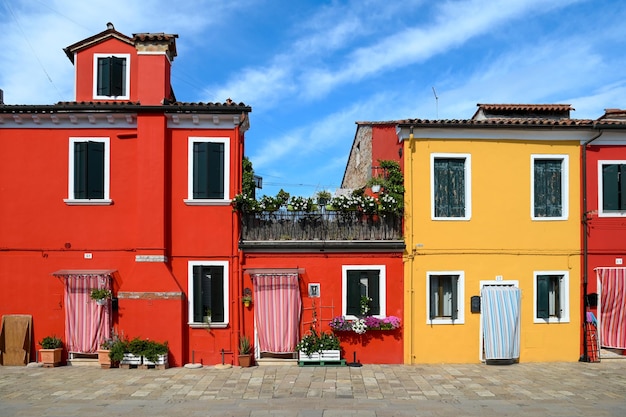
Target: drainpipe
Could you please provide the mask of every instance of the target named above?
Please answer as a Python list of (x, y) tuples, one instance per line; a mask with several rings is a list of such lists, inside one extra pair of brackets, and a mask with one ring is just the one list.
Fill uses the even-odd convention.
[(582, 314), (583, 336), (583, 355), (579, 361), (589, 362), (588, 351), (585, 329), (586, 315), (588, 307), (587, 299), (588, 281), (588, 232), (589, 228), (588, 221), (587, 184), (587, 146), (592, 142), (599, 138), (603, 134), (603, 130), (598, 128), (594, 123), (594, 129), (599, 129), (598, 132), (595, 136), (583, 143), (582, 148), (582, 182), (583, 204), (582, 222), (583, 224), (583, 286), (582, 297), (583, 305)]
[[(410, 307), (409, 305), (410, 328), (408, 333), (409, 339), (409, 364), (413, 364), (414, 353), (413, 338), (413, 332), (414, 300), (414, 277), (415, 245), (414, 233), (415, 229), (414, 223), (415, 213), (415, 198), (413, 190), (414, 189), (413, 164), (413, 157), (414, 135), (413, 130), (414, 128), (411, 124), (410, 128), (409, 143), (409, 164), (408, 162), (409, 170), (410, 184), (411, 186), (409, 192), (411, 197), (410, 199), (412, 208), (411, 215), (411, 236), (410, 238), (411, 252), (409, 256), (410, 265), (409, 272), (410, 290), (409, 297)], [(406, 203), (405, 205), (405, 213), (406, 211)]]

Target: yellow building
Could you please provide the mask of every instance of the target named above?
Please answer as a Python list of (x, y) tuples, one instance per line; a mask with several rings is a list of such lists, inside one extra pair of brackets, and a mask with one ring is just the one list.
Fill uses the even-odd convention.
[(589, 136), (588, 126), (569, 119), (570, 105), (479, 105), (479, 110), (471, 120), (451, 121), (406, 120), (398, 124), (399, 138), (404, 141), (405, 192), (405, 363), (469, 363), (481, 361), (577, 361), (580, 355), (581, 309), (580, 206), (580, 143)]

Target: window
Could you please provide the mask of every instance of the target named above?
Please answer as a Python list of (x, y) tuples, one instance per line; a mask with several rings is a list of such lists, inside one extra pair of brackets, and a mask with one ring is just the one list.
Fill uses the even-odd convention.
[(469, 220), (471, 216), (471, 162), (470, 155), (466, 154), (431, 154), (431, 211), (432, 219), (441, 220)]
[(230, 160), (229, 153), (229, 138), (205, 138), (189, 137), (189, 147), (188, 200), (185, 201), (189, 204), (195, 204), (209, 203), (217, 201), (228, 201), (229, 173), (227, 168)]
[(228, 323), (228, 305), (227, 301), (228, 291), (228, 263), (225, 261), (205, 262), (199, 261), (193, 261), (189, 263), (189, 287), (188, 291), (189, 309), (189, 323), (192, 325), (206, 326), (204, 317), (208, 315), (206, 311), (210, 310), (211, 322), (211, 326), (216, 327), (225, 327)]
[(70, 204), (74, 203), (83, 204), (110, 204), (109, 193), (109, 138), (70, 138), (69, 145), (69, 155), (68, 198), (64, 201)]
[(531, 203), (531, 218), (534, 220), (551, 220), (558, 219), (565, 220), (568, 216), (568, 155), (531, 155), (532, 166), (531, 181), (532, 186)]
[(534, 311), (535, 309), (534, 319), (535, 323), (556, 322), (569, 322), (569, 296), (568, 271), (542, 271), (534, 273), (535, 295)]
[(626, 175), (626, 161), (599, 161), (599, 203), (598, 212), (599, 216), (611, 217), (626, 216), (626, 178), (623, 177)]
[(464, 293), (464, 273), (459, 271), (443, 271), (441, 272), (427, 272), (427, 292), (428, 296), (427, 303), (427, 322), (430, 324), (464, 324), (464, 307), (463, 303)]
[(361, 316), (361, 297), (365, 296), (371, 298), (369, 305), (370, 311), (366, 314), (381, 317), (386, 317), (386, 268), (382, 265), (360, 265), (356, 266), (342, 266), (343, 281), (342, 286), (343, 298), (342, 313), (349, 318), (353, 319), (357, 316)]
[(130, 54), (94, 54), (94, 99), (129, 99), (130, 61)]

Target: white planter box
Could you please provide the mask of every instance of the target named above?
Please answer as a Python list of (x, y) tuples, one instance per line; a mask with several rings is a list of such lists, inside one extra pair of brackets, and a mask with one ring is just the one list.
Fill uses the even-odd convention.
[(340, 361), (340, 350), (324, 350), (320, 352), (314, 352), (309, 356), (305, 353), (301, 351), (299, 353), (299, 361), (304, 362), (310, 362), (333, 361)]
[(142, 356), (138, 356), (131, 353), (124, 353), (124, 356), (120, 364), (125, 365), (141, 365), (142, 363)]
[(156, 362), (152, 362), (143, 357), (143, 365), (164, 365), (168, 364), (168, 355), (159, 355), (157, 360)]

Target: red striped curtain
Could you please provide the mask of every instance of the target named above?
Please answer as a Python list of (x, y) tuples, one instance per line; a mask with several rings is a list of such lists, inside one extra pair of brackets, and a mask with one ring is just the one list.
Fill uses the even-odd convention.
[(109, 299), (105, 305), (99, 305), (89, 297), (93, 288), (102, 288), (111, 289), (110, 275), (66, 275), (65, 280), (65, 339), (68, 352), (89, 353), (95, 353), (103, 340), (111, 337), (111, 300)]
[(286, 274), (252, 274), (255, 300), (255, 315), (260, 352), (289, 353), (295, 351), (295, 347), (299, 340), (299, 326), (301, 310), (301, 300), (297, 273), (290, 273)]
[(600, 285), (601, 292), (600, 317), (600, 337), (602, 346), (611, 348), (626, 349), (626, 269), (622, 268), (597, 268), (596, 272)]

